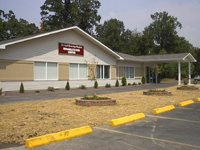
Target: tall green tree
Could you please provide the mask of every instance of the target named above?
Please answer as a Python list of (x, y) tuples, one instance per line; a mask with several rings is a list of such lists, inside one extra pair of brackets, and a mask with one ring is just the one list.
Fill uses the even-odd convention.
[(136, 56), (141, 55), (141, 52), (138, 45), (140, 37), (142, 36), (140, 32), (137, 31), (137, 29), (135, 29), (132, 31), (128, 29), (122, 34), (121, 38), (122, 40), (121, 52), (131, 55), (135, 55)]
[(58, 29), (60, 29), (72, 26), (77, 26), (84, 30), (85, 31), (91, 34), (93, 34), (93, 27), (98, 25), (99, 21), (100, 23), (101, 16), (97, 14), (99, 9), (101, 5), (99, 1), (97, 0), (46, 0), (42, 6), (40, 7), (42, 11), (41, 12), (42, 19), (44, 19), (44, 31), (50, 31)]
[(39, 30), (34, 23), (29, 24), (28, 21), (25, 20), (21, 18), (19, 19), (20, 20), (16, 19), (14, 12), (10, 10), (8, 14), (7, 14), (2, 10), (0, 10), (0, 41), (6, 40), (14, 38), (21, 37), (34, 34), (39, 33)]
[(151, 17), (153, 21), (149, 26), (145, 28), (145, 33), (149, 36), (153, 37), (153, 39), (157, 47), (154, 52), (158, 54), (160, 50), (164, 48), (167, 52), (168, 53), (174, 53), (175, 41), (176, 41), (177, 33), (176, 29), (178, 28), (182, 29), (182, 25), (175, 16), (170, 16), (166, 11), (158, 13), (159, 12), (157, 12), (151, 15)]
[(196, 57), (197, 62), (193, 63), (195, 67), (194, 71), (194, 75), (200, 75), (200, 48), (196, 48), (198, 47), (194, 48), (194, 51), (196, 55), (195, 59)]
[(102, 25), (98, 25), (96, 29), (96, 38), (111, 49), (115, 51), (120, 52), (123, 50), (121, 49), (122, 43), (122, 35), (124, 34), (125, 30), (124, 24), (123, 22), (116, 19), (111, 19), (109, 20), (104, 22)]

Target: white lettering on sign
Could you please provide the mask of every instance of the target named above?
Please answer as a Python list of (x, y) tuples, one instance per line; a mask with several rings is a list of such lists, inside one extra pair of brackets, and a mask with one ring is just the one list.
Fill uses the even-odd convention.
[[(62, 47), (63, 45), (63, 50), (68, 51), (69, 54), (76, 54), (76, 52), (80, 52), (80, 48), (81, 50), (82, 46), (69, 45), (65, 44), (61, 44)], [(66, 47), (70, 47), (71, 48), (66, 48)], [(78, 48), (78, 49), (77, 50), (77, 48)]]
[(63, 48), (63, 50), (69, 51), (73, 51), (80, 52), (80, 49), (76, 49), (68, 48)]
[(74, 51), (68, 51), (68, 54), (76, 54), (76, 52)]
[(84, 53), (84, 46), (79, 45), (67, 44), (63, 43), (59, 43), (59, 54), (69, 54), (78, 55), (82, 55), (83, 57)]

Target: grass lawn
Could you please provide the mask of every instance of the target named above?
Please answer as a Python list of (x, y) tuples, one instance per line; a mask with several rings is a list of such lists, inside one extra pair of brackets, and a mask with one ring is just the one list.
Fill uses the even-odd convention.
[(176, 105), (180, 102), (200, 97), (199, 90), (187, 91), (177, 90), (177, 85), (173, 87), (167, 88), (164, 90), (172, 92), (172, 96), (149, 96), (143, 95), (143, 91), (130, 92), (113, 94), (100, 95), (106, 97), (112, 97), (117, 99), (117, 105), (113, 106), (97, 106), (87, 107), (79, 106), (75, 105), (75, 98), (65, 98), (56, 100), (37, 102), (22, 103), (12, 104), (0, 105), (0, 143), (19, 143), (24, 144), (26, 139), (38, 136), (61, 131), (75, 128), (88, 125), (92, 126), (101, 126), (107, 124), (109, 124), (110, 120), (138, 113), (148, 113), (153, 111), (153, 109), (173, 104)]

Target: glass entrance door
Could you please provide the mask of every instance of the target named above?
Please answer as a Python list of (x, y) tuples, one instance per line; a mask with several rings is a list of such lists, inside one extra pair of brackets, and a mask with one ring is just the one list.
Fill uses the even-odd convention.
[(155, 83), (155, 73), (153, 72), (153, 68), (149, 67), (147, 67), (147, 83)]

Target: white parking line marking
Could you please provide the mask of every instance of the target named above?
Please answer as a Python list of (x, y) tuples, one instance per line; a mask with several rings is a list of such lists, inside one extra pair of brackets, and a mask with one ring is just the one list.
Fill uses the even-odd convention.
[[(103, 128), (97, 127), (93, 127), (96, 129), (102, 130), (115, 133), (127, 135), (141, 138), (152, 140), (152, 139), (153, 138), (144, 136), (133, 134), (128, 133), (112, 130)], [(190, 147), (199, 148), (200, 148), (200, 146), (193, 145), (182, 143), (171, 141), (161, 139), (155, 138), (154, 139), (154, 140), (163, 142), (176, 144)]]
[(180, 121), (189, 122), (196, 123), (200, 123), (200, 121), (184, 120), (186, 119), (171, 118), (169, 117), (158, 116), (154, 115), (156, 116), (152, 115), (144, 115), (147, 117), (159, 118), (164, 119), (173, 120)]
[(200, 109), (195, 109), (189, 108), (185, 108), (181, 107), (183, 108), (177, 107), (176, 108), (180, 109), (184, 109), (188, 110), (186, 109), (191, 110), (200, 111)]
[(121, 141), (117, 141), (120, 143), (133, 147), (143, 150), (148, 150), (137, 146), (132, 145)]

